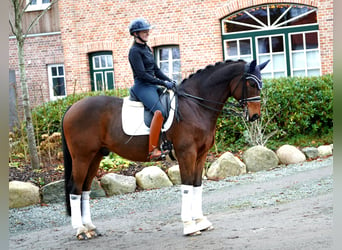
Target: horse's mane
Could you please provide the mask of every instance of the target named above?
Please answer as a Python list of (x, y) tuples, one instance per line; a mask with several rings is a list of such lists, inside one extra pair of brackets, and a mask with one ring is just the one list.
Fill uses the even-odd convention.
[(244, 60), (240, 59), (236, 61), (232, 60), (221, 61), (217, 62), (214, 64), (207, 65), (205, 68), (197, 70), (196, 72), (191, 74), (186, 78), (183, 79), (181, 83), (182, 84), (189, 79), (204, 73), (210, 73), (210, 72), (218, 67), (221, 67), (225, 65), (230, 64), (236, 63), (245, 62)]

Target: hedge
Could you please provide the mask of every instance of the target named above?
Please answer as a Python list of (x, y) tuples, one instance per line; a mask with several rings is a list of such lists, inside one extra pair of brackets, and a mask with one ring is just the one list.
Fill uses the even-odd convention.
[[(262, 100), (262, 114), (264, 121), (268, 123), (263, 132), (267, 134), (273, 131), (279, 131), (274, 138), (287, 137), (291, 137), (299, 135), (315, 135), (319, 136), (331, 132), (333, 128), (333, 78), (331, 74), (318, 77), (303, 77), (281, 78), (264, 80), (264, 87), (261, 94)], [(217, 125), (216, 141), (220, 145), (228, 146), (232, 143), (247, 143), (243, 135), (246, 130), (246, 126), (240, 117), (229, 116), (222, 114), (219, 118)]]
[[(264, 80), (264, 87), (261, 94), (263, 102), (262, 109), (262, 114), (264, 121), (268, 123), (263, 132), (266, 134), (275, 131), (280, 131), (275, 136), (275, 138), (295, 136), (299, 134), (314, 134), (318, 135), (327, 133), (333, 129), (333, 78), (331, 74), (318, 77), (292, 78), (281, 78)], [(121, 97), (128, 95), (128, 89), (122, 89), (103, 92), (93, 92), (70, 95), (63, 99), (47, 103), (34, 109), (32, 115), (38, 138), (41, 135), (46, 133), (50, 134), (60, 130), (60, 121), (67, 107), (86, 96), (95, 95), (113, 95)], [(244, 136), (247, 128), (241, 118), (233, 115), (229, 115), (222, 113), (218, 120), (216, 138), (216, 145), (225, 147), (232, 144), (246, 144), (247, 142)], [(227, 109), (230, 104), (226, 104)]]

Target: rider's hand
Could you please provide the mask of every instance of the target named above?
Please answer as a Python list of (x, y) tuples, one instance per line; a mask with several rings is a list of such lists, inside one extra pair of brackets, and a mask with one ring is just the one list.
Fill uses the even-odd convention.
[(164, 86), (168, 89), (173, 89), (175, 86), (175, 81), (164, 81)]

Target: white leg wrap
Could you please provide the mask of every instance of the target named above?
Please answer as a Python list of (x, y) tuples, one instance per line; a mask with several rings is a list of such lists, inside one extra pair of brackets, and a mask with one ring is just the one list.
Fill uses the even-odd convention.
[(189, 185), (181, 185), (182, 198), (181, 217), (181, 218), (183, 222), (187, 222), (192, 220), (192, 208), (193, 190), (193, 186)]
[(70, 194), (70, 198), (71, 214), (71, 223), (73, 228), (76, 229), (77, 229), (84, 226), (83, 225), (81, 215), (81, 206), (80, 201), (81, 199), (81, 195), (78, 195)]
[(89, 194), (90, 196), (90, 191), (83, 191), (82, 194), (82, 199), (81, 203), (82, 207), (82, 223), (85, 225), (92, 225), (90, 209), (89, 198), (90, 200)]
[(203, 218), (202, 203), (202, 190), (203, 190), (202, 186), (198, 186), (200, 187), (194, 187), (193, 190), (192, 210), (192, 219), (196, 220), (197, 219)]

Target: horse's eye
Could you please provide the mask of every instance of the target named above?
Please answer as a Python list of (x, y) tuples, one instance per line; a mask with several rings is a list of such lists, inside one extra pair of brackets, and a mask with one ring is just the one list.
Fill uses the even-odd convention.
[(249, 81), (249, 85), (253, 88), (256, 88), (257, 84), (253, 81)]

